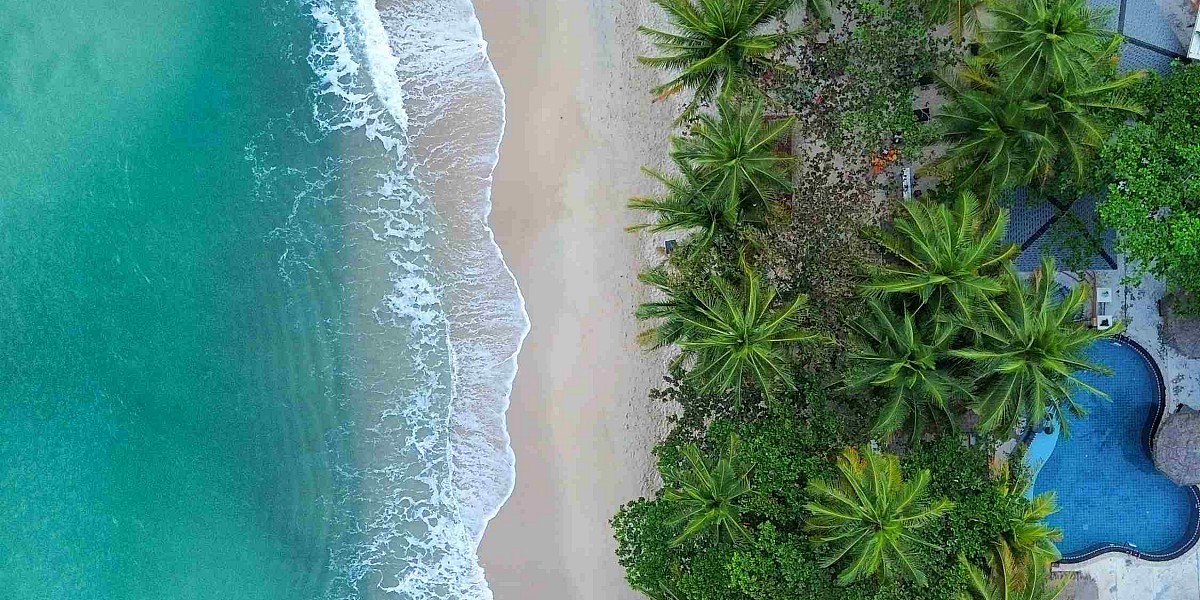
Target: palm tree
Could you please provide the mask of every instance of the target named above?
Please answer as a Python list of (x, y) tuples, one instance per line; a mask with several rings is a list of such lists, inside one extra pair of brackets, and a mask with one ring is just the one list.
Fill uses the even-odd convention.
[(686, 162), (679, 161), (677, 165), (680, 175), (670, 176), (651, 168), (643, 168), (643, 172), (660, 182), (666, 190), (660, 197), (635, 197), (628, 202), (628, 208), (653, 213), (656, 218), (655, 222), (639, 224), (629, 227), (629, 231), (646, 230), (653, 232), (701, 230), (700, 246), (706, 245), (719, 231), (735, 231), (744, 221), (753, 218), (749, 215), (754, 208), (725, 195), (716, 195), (706, 188), (695, 170)]
[(1094, 79), (1095, 72), (1114, 48), (1114, 34), (1103, 27), (1107, 14), (1089, 9), (1086, 0), (1004, 0), (990, 9), (996, 23), (985, 31), (985, 52), (995, 56), (1000, 70), (1004, 75), (1002, 79), (1005, 93), (1034, 93), (1059, 85), (1085, 85)]
[(1145, 115), (1144, 107), (1120, 97), (1119, 93), (1147, 75), (1144, 71), (1137, 71), (1118, 78), (1094, 82), (1072, 83), (1054, 86), (1038, 96), (1038, 118), (1048, 124), (1047, 132), (1054, 141), (1059, 155), (1066, 163), (1077, 183), (1083, 183), (1088, 171), (1088, 163), (1107, 140), (1116, 121), (1128, 117)]
[[(1011, 557), (1011, 561), (1019, 568), (1024, 568), (1031, 563), (1044, 568), (1062, 557), (1055, 543), (1062, 540), (1062, 531), (1048, 525), (1043, 521), (1058, 510), (1054, 492), (1047, 491), (1025, 502), (1022, 511), (1013, 517), (997, 542), (997, 554)], [(1029, 480), (1012, 476), (1011, 469), (1004, 468), (1000, 470), (1000, 490), (1003, 495), (1024, 500), (1029, 486)]]
[(1056, 298), (1055, 265), (1052, 258), (1044, 256), (1038, 273), (1028, 281), (1022, 280), (1011, 265), (1007, 265), (1000, 280), (1005, 292), (989, 303), (988, 317), (976, 319), (965, 325), (978, 335), (979, 343), (971, 348), (952, 350), (951, 354), (975, 363), (977, 367), (976, 388), (982, 392), (972, 407), (981, 417), (979, 427), (986, 431), (1010, 431), (1022, 417), (1029, 426), (1039, 426), (1052, 410), (1064, 434), (1069, 431), (1067, 411), (1082, 417), (1086, 411), (1071, 398), (1078, 388), (1103, 397), (1103, 393), (1076, 376), (1079, 371), (1106, 373), (1107, 369), (1088, 360), (1083, 352), (1097, 340), (1118, 333), (1119, 327), (1103, 331), (1088, 328), (1079, 318), (1088, 299), (1087, 288), (1079, 284), (1062, 299)]
[[(653, 93), (661, 99), (689, 88), (696, 92), (691, 105), (743, 88), (752, 87), (751, 74), (754, 70), (771, 64), (770, 55), (799, 32), (767, 33), (762, 32), (769, 23), (781, 19), (798, 0), (653, 0), (664, 10), (674, 32), (643, 26), (638, 28), (664, 54), (652, 57), (643, 56), (638, 59), (642, 64), (678, 73), (674, 79), (653, 89)], [(823, 0), (809, 0), (808, 4), (825, 8), (816, 15), (828, 14)]]
[(927, 309), (927, 315), (953, 315), (968, 319), (979, 302), (1003, 290), (1000, 284), (992, 275), (1017, 251), (1013, 245), (1001, 243), (1008, 220), (1005, 210), (985, 211), (972, 193), (962, 192), (951, 207), (931, 201), (914, 201), (902, 203), (904, 215), (894, 220), (895, 233), (883, 233), (881, 244), (901, 262), (897, 265), (886, 265), (863, 287), (868, 294), (913, 298), (914, 310)]
[(1004, 73), (992, 57), (968, 59), (950, 79), (942, 78), (943, 87), (954, 99), (937, 117), (946, 137), (954, 145), (940, 162), (954, 168), (962, 184), (988, 190), (990, 197), (1002, 190), (1048, 177), (1058, 162), (1065, 162), (1078, 184), (1083, 182), (1088, 162), (1108, 137), (1111, 127), (1120, 119), (1145, 113), (1142, 107), (1123, 98), (1120, 93), (1145, 76), (1144, 70), (1113, 78), (1111, 66), (1097, 66), (1086, 79), (1052, 83), (1046, 88), (1014, 95), (1003, 88)]
[(978, 89), (976, 82), (969, 82), (961, 77), (955, 81), (943, 80), (944, 87), (951, 99), (935, 117), (944, 139), (951, 144), (945, 155), (933, 164), (948, 169), (961, 187), (979, 190), (989, 199), (998, 196), (1003, 190), (1048, 177), (1051, 172), (1058, 149), (1049, 127), (1041, 117), (1046, 109), (1043, 103), (1031, 99), (1012, 96), (995, 89)]
[(1022, 565), (1029, 563), (1044, 567), (1060, 559), (1061, 555), (1055, 543), (1062, 540), (1062, 531), (1045, 524), (1044, 520), (1057, 511), (1054, 491), (1048, 491), (1036, 496), (1029, 502), (1018, 516), (1014, 518), (998, 543), (1004, 550), (1012, 554), (1016, 563)]
[(926, 584), (926, 576), (918, 565), (921, 548), (935, 547), (920, 535), (920, 529), (945, 514), (953, 505), (946, 499), (928, 503), (925, 498), (931, 472), (924, 470), (907, 482), (902, 479), (898, 458), (867, 449), (861, 452), (848, 447), (836, 463), (840, 478), (833, 486), (821, 480), (810, 481), (807, 490), (812, 499), (805, 507), (811, 513), (806, 522), (806, 529), (812, 533), (814, 542), (828, 545), (828, 556), (820, 563), (826, 568), (846, 557), (851, 561), (838, 575), (838, 583), (844, 586), (877, 572), (885, 580), (897, 575), (910, 578), (920, 585)]
[(711, 290), (699, 289), (675, 278), (660, 269), (641, 275), (642, 281), (658, 288), (667, 297), (664, 301), (641, 304), (636, 313), (638, 319), (659, 319), (660, 323), (642, 334), (643, 343), (653, 348), (676, 343), (682, 352), (681, 358), (695, 363), (687, 376), (696, 381), (702, 394), (733, 390), (739, 398), (745, 383), (757, 385), (768, 397), (776, 381), (793, 388), (791, 349), (799, 343), (821, 339), (820, 335), (799, 327), (799, 313), (807, 299), (801, 294), (781, 308), (771, 308), (776, 299), (776, 290), (764, 287), (760, 274), (744, 266), (743, 284), (737, 289), (719, 276), (713, 275), (710, 280)]
[(736, 543), (750, 539), (750, 534), (741, 521), (742, 508), (738, 502), (752, 492), (749, 477), (753, 466), (739, 463), (737, 456), (740, 446), (739, 438), (731, 433), (725, 452), (714, 462), (706, 461), (695, 444), (688, 444), (680, 448), (687, 465), (666, 474), (677, 485), (664, 491), (662, 498), (679, 506), (679, 512), (672, 526), (684, 525), (683, 530), (671, 543), (676, 546), (705, 532), (714, 531), (716, 540), (729, 539)]
[(789, 170), (792, 158), (775, 152), (774, 143), (793, 126), (794, 119), (788, 118), (768, 124), (764, 119), (763, 103), (759, 101), (739, 105), (724, 97), (718, 101), (718, 115), (703, 114), (687, 137), (673, 137), (671, 156), (675, 162), (689, 165), (707, 192), (713, 194), (715, 202), (721, 205), (761, 205), (792, 189)]
[(653, 319), (660, 321), (657, 325), (642, 332), (638, 337), (642, 345), (651, 350), (678, 343), (688, 335), (692, 327), (691, 323), (698, 317), (699, 309), (694, 287), (669, 271), (663, 265), (638, 274), (639, 281), (657, 290), (664, 299), (640, 304), (634, 313), (639, 320)]
[(929, 421), (941, 418), (953, 428), (954, 422), (950, 410), (951, 399), (968, 395), (966, 387), (941, 364), (956, 329), (945, 322), (936, 322), (925, 328), (919, 326), (913, 314), (906, 310), (901, 316), (887, 308), (877, 299), (867, 299), (871, 317), (859, 321), (855, 326), (866, 343), (866, 348), (852, 354), (852, 358), (859, 366), (859, 370), (847, 381), (850, 388), (879, 390), (887, 399), (874, 424), (871, 433), (875, 437), (889, 436), (907, 423), (912, 443), (918, 443)]
[(951, 29), (951, 34), (961, 42), (976, 29), (985, 5), (985, 0), (923, 0), (923, 5), (926, 21), (930, 24), (945, 23), (949, 22)]
[(1070, 575), (1053, 584), (1048, 581), (1048, 566), (1028, 563), (1022, 567), (1004, 555), (998, 554), (989, 558), (991, 573), (990, 577), (962, 556), (959, 557), (960, 563), (967, 572), (969, 584), (969, 592), (964, 592), (960, 595), (961, 600), (1054, 600), (1059, 597), (1070, 579)]

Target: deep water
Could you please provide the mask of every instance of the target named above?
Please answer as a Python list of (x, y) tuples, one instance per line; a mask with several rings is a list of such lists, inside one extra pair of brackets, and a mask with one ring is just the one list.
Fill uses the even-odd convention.
[[(410, 116), (403, 107), (433, 83), (402, 54), (389, 51), (384, 25), (371, 0), (0, 0), (0, 598), (89, 600), (179, 599), (490, 598), (473, 554), (483, 525), (511, 487), (511, 459), (501, 417), (525, 325), (517, 294), (488, 233), (477, 218), (468, 258), (445, 250), (456, 212), (437, 207), (436, 185), (462, 175), (417, 152), (436, 119), (418, 110)], [(496, 125), (462, 145), (477, 154), (481, 181), (492, 166), (503, 106), (468, 4), (455, 8), (463, 33), (461, 54)], [(456, 299), (463, 269), (500, 284), (475, 293), (495, 299), (496, 324), (478, 323), (456, 338)], [(490, 397), (469, 397), (487, 416), (460, 411), (464, 381), (487, 381)], [(477, 214), (486, 214), (486, 187), (480, 195), (455, 198)], [(472, 447), (470, 465), (452, 464), (454, 453)], [(494, 372), (464, 361), (464, 347)], [(405, 42), (399, 29), (392, 29), (391, 51)]]

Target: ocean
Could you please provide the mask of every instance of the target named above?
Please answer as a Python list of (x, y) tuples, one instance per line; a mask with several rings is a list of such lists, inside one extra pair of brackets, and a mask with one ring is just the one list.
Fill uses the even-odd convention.
[(504, 125), (503, 93), (468, 0), (278, 0), (0, 0), (0, 598), (41, 599), (490, 599), (475, 551), (486, 526), (512, 490), (514, 465), (503, 418), (527, 324), (522, 298), (487, 227), (491, 175)]

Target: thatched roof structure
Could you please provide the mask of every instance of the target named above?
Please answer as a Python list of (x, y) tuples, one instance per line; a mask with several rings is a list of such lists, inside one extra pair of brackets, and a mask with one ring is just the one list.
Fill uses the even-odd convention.
[(1181, 407), (1179, 411), (1166, 417), (1158, 430), (1154, 445), (1154, 462), (1158, 469), (1171, 479), (1180, 485), (1200, 485), (1200, 412), (1187, 407)]

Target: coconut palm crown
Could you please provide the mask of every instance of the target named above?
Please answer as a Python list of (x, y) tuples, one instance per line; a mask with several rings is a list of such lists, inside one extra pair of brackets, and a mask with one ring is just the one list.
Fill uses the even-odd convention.
[(1089, 9), (1086, 0), (1003, 0), (989, 10), (996, 20), (995, 26), (986, 29), (984, 51), (996, 57), (1006, 93), (1035, 92), (1062, 85), (1077, 86), (1092, 81), (1099, 64), (1115, 50), (1116, 37), (1103, 26), (1108, 13)]
[(750, 534), (741, 521), (742, 508), (738, 502), (751, 493), (750, 474), (753, 465), (739, 463), (737, 457), (740, 447), (740, 439), (732, 433), (724, 452), (714, 461), (705, 460), (695, 444), (687, 444), (680, 449), (687, 466), (668, 472), (668, 478), (673, 480), (674, 486), (663, 491), (663, 498), (677, 506), (679, 512), (672, 525), (683, 525), (683, 530), (671, 543), (676, 546), (707, 532), (713, 532), (715, 540), (730, 540), (736, 543), (750, 539)]
[(971, 35), (976, 29), (985, 6), (984, 0), (923, 0), (922, 4), (926, 21), (931, 24), (944, 23), (949, 23), (952, 35), (960, 41)]
[(947, 167), (961, 186), (979, 190), (991, 199), (1006, 189), (1048, 178), (1057, 167), (1069, 171), (1077, 183), (1082, 183), (1088, 171), (1088, 164), (1107, 138), (1113, 126), (1124, 118), (1143, 114), (1145, 109), (1123, 97), (1123, 92), (1146, 75), (1144, 71), (1137, 71), (1118, 77), (1111, 77), (1112, 65), (1096, 63), (1089, 73), (1065, 82), (1053, 82), (1041, 89), (1010, 91), (1005, 88), (1005, 73), (994, 56), (969, 58), (952, 76), (941, 78), (942, 87), (951, 98), (936, 118), (944, 136), (953, 145), (936, 164)]
[(876, 389), (884, 395), (886, 402), (876, 419), (871, 432), (874, 437), (886, 437), (907, 424), (912, 444), (918, 443), (931, 421), (940, 420), (954, 427), (950, 404), (954, 398), (968, 395), (967, 387), (945, 368), (944, 358), (956, 328), (946, 323), (936, 322), (922, 329), (910, 311), (898, 315), (877, 299), (868, 299), (869, 316), (857, 321), (856, 328), (866, 347), (852, 354), (852, 359), (858, 367), (846, 385), (853, 389)]
[(716, 114), (702, 114), (687, 136), (672, 137), (671, 156), (676, 163), (688, 164), (701, 183), (705, 192), (713, 195), (713, 201), (722, 206), (760, 206), (792, 190), (789, 168), (794, 158), (775, 152), (775, 142), (790, 129), (794, 120), (790, 118), (768, 123), (764, 120), (764, 107), (761, 101), (740, 104), (723, 97), (718, 101)]
[(959, 560), (968, 575), (968, 591), (961, 594), (960, 600), (1053, 600), (1058, 599), (1070, 579), (1070, 574), (1058, 581), (1051, 584), (1048, 578), (1049, 570), (1047, 566), (1030, 563), (1022, 565), (1015, 563), (1008, 555), (998, 554), (989, 558), (990, 576), (960, 555)]
[(655, 197), (635, 197), (628, 202), (628, 208), (652, 213), (656, 218), (653, 222), (634, 225), (627, 229), (631, 231), (646, 230), (653, 232), (676, 231), (698, 231), (700, 246), (705, 245), (721, 231), (733, 232), (745, 222), (758, 219), (757, 205), (744, 203), (742, 199), (714, 193), (704, 185), (696, 171), (688, 162), (678, 161), (677, 166), (680, 175), (672, 176), (654, 169), (644, 168), (643, 172), (657, 180), (665, 190), (662, 195)]
[(1054, 140), (1060, 162), (1069, 170), (1077, 183), (1083, 183), (1090, 170), (1087, 165), (1108, 139), (1114, 125), (1125, 118), (1144, 115), (1146, 111), (1142, 106), (1123, 97), (1121, 93), (1147, 74), (1143, 71), (1136, 71), (1117, 78), (1095, 78), (1091, 81), (1053, 86), (1038, 96), (1037, 118), (1046, 123), (1048, 135)]
[(1045, 519), (1058, 511), (1054, 491), (1048, 491), (1033, 497), (1021, 512), (1010, 524), (1009, 529), (1005, 531), (999, 543), (1004, 551), (1010, 552), (1018, 565), (1030, 563), (1045, 567), (1061, 558), (1061, 554), (1056, 545), (1062, 538), (1062, 531), (1046, 524)]
[(928, 315), (950, 314), (968, 318), (980, 302), (1002, 290), (1000, 283), (992, 276), (1018, 249), (1002, 241), (1007, 223), (1007, 212), (1003, 210), (985, 211), (973, 194), (964, 191), (951, 206), (927, 200), (902, 203), (903, 215), (894, 220), (894, 232), (883, 232), (880, 242), (898, 260), (898, 264), (884, 265), (864, 287), (868, 295), (895, 296), (909, 300), (913, 310), (925, 309)]
[(1028, 478), (1016, 476), (1005, 460), (997, 464), (993, 474), (997, 478), (999, 491), (1007, 497), (1020, 499), (1024, 502), (1021, 512), (1012, 516), (996, 545), (996, 552), (1008, 555), (1018, 568), (1024, 568), (1027, 562), (1046, 567), (1060, 559), (1061, 555), (1056, 545), (1062, 538), (1062, 531), (1046, 524), (1044, 520), (1058, 511), (1054, 491), (1048, 491), (1025, 500), (1031, 483)]
[(639, 319), (660, 319), (659, 324), (642, 333), (642, 342), (651, 348), (671, 344), (679, 345), (682, 359), (693, 363), (687, 376), (696, 382), (701, 392), (710, 393), (733, 391), (739, 398), (746, 384), (756, 386), (769, 396), (776, 383), (793, 388), (791, 351), (797, 344), (822, 339), (820, 335), (801, 327), (799, 323), (800, 312), (807, 299), (802, 294), (780, 307), (774, 307), (777, 295), (775, 289), (764, 287), (761, 275), (745, 266), (743, 280), (738, 288), (716, 275), (711, 276), (710, 289), (695, 289), (660, 269), (643, 274), (640, 280), (657, 288), (666, 296), (665, 300), (642, 304), (635, 313)]
[(975, 347), (952, 350), (951, 354), (976, 364), (978, 398), (971, 407), (981, 416), (979, 426), (981, 430), (1009, 432), (1023, 419), (1031, 427), (1039, 426), (1049, 416), (1056, 418), (1063, 433), (1069, 433), (1068, 413), (1083, 417), (1087, 411), (1071, 397), (1078, 391), (1083, 390), (1101, 397), (1106, 395), (1078, 377), (1079, 372), (1108, 373), (1107, 369), (1089, 360), (1084, 351), (1097, 340), (1120, 332), (1120, 326), (1104, 331), (1089, 328), (1080, 318), (1090, 294), (1084, 285), (1075, 286), (1062, 300), (1056, 296), (1055, 267), (1053, 258), (1043, 257), (1039, 270), (1027, 282), (1008, 264), (1000, 278), (1005, 292), (990, 303), (987, 315), (965, 325), (976, 333), (979, 342)]
[(752, 86), (751, 73), (771, 63), (770, 55), (798, 32), (778, 33), (764, 32), (770, 23), (780, 19), (798, 0), (653, 0), (665, 12), (673, 31), (666, 31), (646, 26), (638, 27), (663, 54), (656, 56), (643, 56), (638, 59), (642, 64), (677, 73), (673, 79), (651, 90), (660, 98), (688, 89), (694, 90), (695, 97), (691, 105)]
[(930, 471), (924, 470), (908, 481), (903, 480), (897, 457), (866, 449), (861, 452), (848, 447), (836, 463), (840, 476), (833, 484), (818, 480), (809, 482), (808, 492), (812, 499), (806, 506), (811, 515), (806, 520), (806, 527), (816, 543), (823, 545), (827, 555), (820, 564), (827, 568), (846, 558), (849, 562), (838, 575), (838, 584), (847, 585), (875, 573), (885, 580), (897, 577), (909, 578), (923, 586), (927, 579), (920, 566), (922, 549), (935, 547), (923, 538), (920, 530), (945, 514), (953, 505), (948, 500), (928, 501), (925, 493), (930, 481)]
[(1044, 116), (1045, 104), (1026, 96), (1003, 92), (995, 77), (995, 65), (988, 59), (970, 58), (951, 75), (939, 78), (941, 87), (950, 99), (934, 117), (943, 137), (951, 146), (934, 165), (948, 171), (960, 188), (977, 190), (990, 200), (1004, 190), (1050, 176), (1058, 149)]

